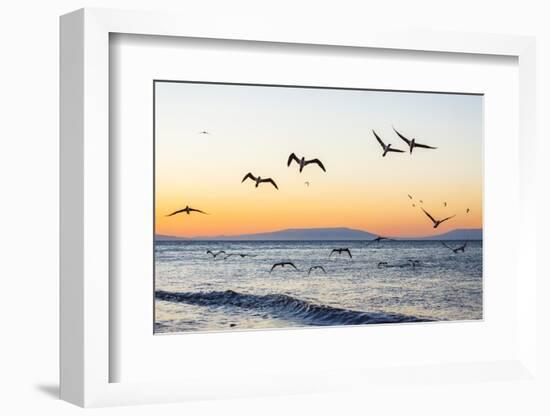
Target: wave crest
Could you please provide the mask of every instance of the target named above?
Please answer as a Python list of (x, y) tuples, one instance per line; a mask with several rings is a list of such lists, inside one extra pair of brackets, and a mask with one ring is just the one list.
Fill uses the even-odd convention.
[(160, 290), (155, 293), (156, 299), (172, 302), (178, 302), (202, 306), (236, 307), (251, 310), (266, 312), (286, 319), (304, 322), (311, 325), (349, 325), (391, 323), (412, 322), (421, 322), (429, 320), (412, 316), (399, 314), (376, 312), (367, 312), (316, 304), (284, 294), (272, 294), (260, 295), (240, 293), (232, 290), (203, 292), (169, 292)]

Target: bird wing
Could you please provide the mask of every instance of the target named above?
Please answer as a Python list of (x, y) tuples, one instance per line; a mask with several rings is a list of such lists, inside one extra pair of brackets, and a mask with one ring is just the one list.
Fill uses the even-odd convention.
[(290, 165), (293, 159), (296, 163), (300, 164), (300, 161), (294, 153), (291, 153), (288, 158), (287, 165), (287, 167), (290, 166)]
[(349, 249), (345, 248), (347, 249), (345, 249), (341, 251), (347, 252), (350, 258), (352, 258), (352, 255)]
[(389, 152), (401, 152), (401, 153), (405, 152), (405, 151), (398, 149), (393, 148), (389, 148), (388, 151)]
[(283, 265), (281, 263), (277, 263), (273, 265), (270, 271), (270, 273), (272, 272), (275, 267)]
[(425, 210), (421, 207), (422, 211), (430, 218), (433, 223), (434, 223), (438, 222)]
[(291, 262), (287, 262), (284, 264), (287, 264), (291, 266), (297, 270), (298, 270), (296, 266)]
[(306, 161), (305, 164), (306, 165), (314, 163), (319, 165), (318, 166), (325, 172), (326, 172), (326, 170), (324, 166), (320, 160), (318, 159), (311, 159), (313, 160)]
[(466, 242), (459, 248), (464, 249), (465, 249), (468, 243), (469, 242)]
[(314, 268), (315, 267), (310, 267), (308, 272), (308, 276), (309, 276), (311, 272)]
[(339, 251), (337, 249), (333, 249), (329, 255), (329, 257), (334, 253)]
[(414, 147), (430, 149), (437, 149), (437, 147), (434, 147), (418, 143), (415, 142)]
[(326, 275), (326, 269), (325, 271), (324, 267), (320, 266), (317, 267), (320, 268), (322, 271), (323, 269), (323, 271)]
[(393, 129), (398, 136), (405, 142), (409, 145), (410, 145), (411, 141), (405, 137), (400, 133), (392, 126)]
[(382, 147), (384, 150), (386, 146), (385, 145), (381, 138), (378, 136), (374, 130), (372, 130), (373, 133), (376, 139)]
[(440, 223), (441, 223), (450, 219), (456, 216), (457, 215), (452, 215), (452, 216), (445, 218), (441, 220), (440, 219)]
[(206, 254), (210, 254), (214, 256), (214, 255), (211, 250), (207, 250), (206, 253)]
[(210, 215), (205, 212), (201, 210), (192, 208), (189, 208), (189, 211), (192, 211), (200, 213), (207, 215)]
[(249, 178), (255, 181), (256, 180), (256, 176), (255, 178), (250, 172), (248, 173), (244, 176), (244, 177), (241, 182), (242, 183), (248, 178)]
[(272, 184), (277, 190), (279, 189), (277, 185), (273, 179), (269, 178), (265, 179), (261, 179), (260, 182), (267, 182)]
[(185, 211), (185, 209), (180, 209), (182, 210), (178, 210), (172, 213), (167, 215), (168, 216), (172, 216)]
[(447, 243), (442, 242), (442, 245), (451, 250), (455, 250), (454, 249), (446, 244)]

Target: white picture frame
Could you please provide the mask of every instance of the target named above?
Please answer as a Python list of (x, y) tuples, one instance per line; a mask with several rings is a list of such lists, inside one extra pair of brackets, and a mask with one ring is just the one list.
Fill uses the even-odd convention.
[(535, 142), (535, 43), (533, 38), (501, 35), (393, 32), (363, 31), (359, 34), (291, 31), (273, 24), (252, 25), (235, 30), (229, 22), (206, 28), (200, 23), (183, 16), (170, 14), (99, 9), (82, 9), (61, 17), (61, 281), (61, 321), (60, 358), (61, 398), (82, 407), (188, 400), (198, 398), (251, 396), (261, 394), (315, 392), (345, 388), (342, 375), (360, 385), (371, 383), (389, 372), (395, 376), (395, 369), (381, 368), (365, 374), (359, 370), (350, 375), (350, 369), (332, 370), (324, 382), (306, 383), (317, 378), (317, 374), (275, 374), (264, 380), (231, 385), (223, 376), (217, 381), (195, 379), (131, 383), (110, 383), (109, 369), (111, 362), (116, 359), (109, 347), (110, 276), (109, 239), (110, 230), (109, 200), (110, 166), (109, 145), (109, 35), (114, 33), (325, 45), (340, 47), (375, 48), (454, 53), (500, 55), (516, 57), (519, 65), (520, 191), (517, 255), (522, 277), (517, 296), (517, 317), (519, 329), (517, 354), (504, 361), (460, 364), (444, 363), (436, 368), (419, 364), (421, 377), (432, 377), (434, 372), (444, 372), (448, 378), (467, 378), (474, 371), (493, 371), (512, 379), (536, 376), (536, 290), (537, 275), (533, 245), (535, 240), (536, 218), (527, 214), (536, 211), (534, 194), (535, 154), (531, 144)]

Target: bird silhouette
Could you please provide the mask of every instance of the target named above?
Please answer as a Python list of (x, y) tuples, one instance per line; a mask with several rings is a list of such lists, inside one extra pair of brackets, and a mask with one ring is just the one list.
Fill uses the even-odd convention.
[(457, 215), (453, 215), (445, 218), (441, 220), (437, 220), (432, 216), (425, 210), (421, 207), (422, 211), (428, 216), (433, 223), (433, 227), (434, 229), (436, 228), (442, 223), (456, 216)]
[(445, 247), (451, 250), (456, 254), (459, 252), (465, 252), (465, 249), (468, 243), (467, 240), (464, 244), (458, 247), (454, 248), (450, 246), (443, 242), (442, 243)]
[(329, 258), (331, 257), (333, 253), (339, 253), (337, 254), (347, 253), (349, 256), (349, 258), (352, 258), (352, 255), (349, 248), (338, 248), (336, 249), (332, 249), (331, 253), (329, 254)]
[(270, 271), (270, 274), (276, 267), (280, 267), (283, 268), (288, 265), (289, 266), (293, 267), (294, 269), (298, 271), (298, 269), (294, 264), (293, 262), (278, 262), (273, 265)]
[(391, 148), (392, 144), (388, 144), (386, 145), (373, 129), (372, 131), (376, 139), (379, 143), (381, 146), (383, 150), (383, 155), (381, 156), (385, 157), (388, 152), (398, 152), (402, 153), (405, 151), (399, 149)]
[(289, 167), (292, 161), (295, 161), (299, 166), (299, 172), (302, 172), (303, 168), (308, 165), (311, 164), (316, 164), (325, 172), (327, 171), (326, 170), (322, 162), (318, 159), (305, 160), (305, 156), (300, 159), (293, 153), (291, 153), (288, 158), (287, 163), (287, 167)]
[(393, 127), (394, 130), (397, 135), (409, 146), (410, 154), (412, 154), (413, 149), (417, 147), (419, 148), (432, 149), (436, 149), (438, 148), (434, 147), (418, 143), (417, 143), (415, 138), (409, 139), (404, 136), (400, 133)]
[(256, 177), (250, 173), (247, 173), (244, 177), (241, 182), (242, 184), (246, 179), (250, 179), (256, 182), (255, 186), (256, 188), (262, 183), (271, 183), (277, 190), (279, 189), (277, 185), (273, 179), (269, 178), (261, 178), (260, 176)]
[(202, 131), (200, 131), (199, 134), (204, 135), (209, 135), (210, 133), (208, 131), (204, 130)]
[(318, 269), (322, 270), (326, 275), (326, 272), (323, 266), (313, 266), (309, 268), (308, 275), (309, 276), (312, 271)]
[(206, 212), (186, 206), (184, 209), (182, 209), (175, 211), (170, 214), (166, 215), (167, 216), (172, 216), (181, 213), (187, 213), (189, 216), (191, 212), (195, 212), (203, 214), (208, 215)]
[(219, 255), (221, 254), (225, 254), (226, 252), (222, 250), (221, 250), (215, 253), (210, 250), (208, 250), (207, 249), (206, 254), (210, 254), (212, 255), (214, 259)]

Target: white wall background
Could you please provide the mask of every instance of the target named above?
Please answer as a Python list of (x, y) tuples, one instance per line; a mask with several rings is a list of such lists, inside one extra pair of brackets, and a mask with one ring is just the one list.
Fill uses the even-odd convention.
[[(133, 0), (89, 1), (49, 0), (14, 0), (2, 4), (0, 19), (1, 62), (0, 67), (0, 179), (2, 198), (0, 202), (0, 258), (1, 262), (0, 277), (1, 338), (0, 345), (0, 413), (5, 414), (74, 414), (82, 411), (56, 399), (58, 376), (58, 64), (58, 16), (81, 7), (110, 7), (139, 9), (174, 10), (193, 14), (207, 23), (211, 14), (221, 14), (238, 25), (240, 19), (255, 18), (274, 19), (284, 25), (300, 25), (305, 31), (311, 24), (337, 30), (348, 25), (423, 28), (445, 30), (536, 35), (538, 44), (538, 111), (540, 190), (539, 214), (545, 214), (549, 205), (550, 176), (546, 157), (549, 153), (547, 116), (550, 112), (550, 31), (546, 1), (458, 0), (454, 2), (437, 0), (353, 1), (287, 1)], [(147, 414), (154, 412), (180, 414), (322, 414), (482, 414), (549, 414), (550, 404), (545, 399), (550, 387), (534, 389), (528, 384), (519, 387), (502, 382), (477, 386), (462, 384), (433, 386), (430, 391), (419, 387), (396, 395), (389, 389), (377, 395), (358, 397), (342, 393), (320, 396), (260, 398), (252, 400), (239, 400), (93, 410), (100, 414)], [(549, 331), (546, 319), (538, 325), (546, 354), (540, 354), (541, 364), (548, 374)], [(550, 290), (550, 285), (544, 281), (538, 288), (542, 301)], [(549, 232), (548, 220), (540, 218), (539, 233)], [(550, 246), (539, 238), (539, 251), (543, 256)], [(549, 307), (542, 303), (539, 308), (546, 318), (550, 317)], [(545, 269), (542, 276), (550, 276), (548, 265)]]

